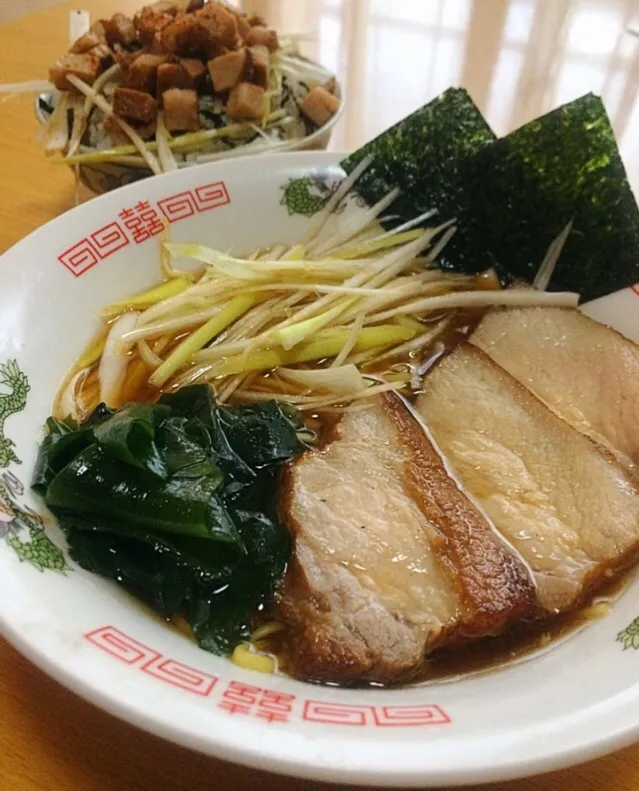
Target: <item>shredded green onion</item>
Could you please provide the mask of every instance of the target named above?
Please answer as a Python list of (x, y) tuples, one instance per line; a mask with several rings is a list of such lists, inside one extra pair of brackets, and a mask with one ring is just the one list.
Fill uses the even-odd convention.
[(210, 319), (201, 327), (181, 342), (178, 346), (164, 362), (151, 376), (149, 382), (156, 387), (160, 387), (186, 362), (197, 352), (227, 327), (243, 315), (254, 305), (257, 299), (254, 295), (236, 297)]

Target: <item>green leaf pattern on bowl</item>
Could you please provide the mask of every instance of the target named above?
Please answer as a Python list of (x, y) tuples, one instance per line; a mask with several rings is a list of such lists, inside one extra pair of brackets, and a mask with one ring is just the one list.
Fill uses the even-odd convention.
[(0, 383), (11, 389), (9, 393), (0, 393), (0, 468), (5, 470), (0, 478), (0, 536), (15, 552), (21, 561), (25, 561), (40, 571), (53, 570), (63, 572), (70, 570), (62, 552), (45, 533), (43, 518), (27, 505), (20, 505), (16, 498), (24, 493), (24, 486), (18, 478), (7, 469), (12, 463), (17, 464), (22, 463), (14, 449), (16, 444), (5, 435), (5, 422), (12, 415), (20, 412), (25, 408), (30, 385), (26, 374), (21, 371), (16, 360), (10, 360), (0, 366)]

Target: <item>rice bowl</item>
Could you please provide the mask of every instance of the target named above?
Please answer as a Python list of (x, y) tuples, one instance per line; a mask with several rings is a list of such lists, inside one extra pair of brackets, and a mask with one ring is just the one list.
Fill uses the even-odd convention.
[[(64, 155), (55, 161), (73, 166), (74, 172), (100, 191), (96, 174), (103, 173), (103, 187), (119, 177), (135, 180), (146, 175), (253, 153), (326, 147), (331, 128), (343, 110), (343, 96), (334, 76), (300, 54), (298, 45), (304, 36), (291, 35), (280, 38), (261, 17), (243, 13), (214, 0), (159, 0), (154, 4), (140, 8), (131, 19), (120, 12), (89, 25), (86, 15), (79, 12), (72, 20), (83, 25), (75, 34), (70, 49), (49, 67), (52, 92), (41, 93), (36, 100), (36, 114), (43, 123), (46, 155)], [(1, 90), (12, 92), (31, 91), (46, 83), (33, 82), (1, 86)]]

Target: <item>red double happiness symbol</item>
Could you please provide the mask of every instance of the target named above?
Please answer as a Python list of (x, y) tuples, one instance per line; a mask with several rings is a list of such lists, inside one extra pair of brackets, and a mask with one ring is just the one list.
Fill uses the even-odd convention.
[(130, 665), (138, 664), (142, 660), (148, 662), (160, 658), (161, 654), (127, 635), (113, 626), (106, 626), (86, 634), (85, 638), (104, 651)]
[(220, 181), (199, 187), (194, 190), (194, 195), (198, 211), (205, 211), (225, 205), (230, 203), (230, 199), (224, 182)]
[[(215, 702), (216, 708), (232, 715), (238, 714), (257, 718), (269, 723), (286, 723), (301, 716), (297, 705), (303, 703), (301, 718), (308, 722), (345, 726), (371, 726), (375, 727), (444, 725), (452, 722), (449, 716), (438, 704), (377, 706), (313, 700), (300, 701), (295, 695), (230, 679)], [(218, 677), (163, 655), (113, 626), (105, 626), (85, 634), (85, 638), (104, 652), (158, 680), (203, 697), (209, 696), (219, 683)]]
[(379, 726), (415, 726), (448, 724), (451, 720), (440, 706), (432, 704), (424, 705), (397, 705), (373, 707), (373, 716), (375, 724)]
[(123, 247), (129, 244), (129, 240), (121, 226), (115, 220), (90, 235), (91, 240), (98, 251), (100, 258), (104, 259)]
[(195, 214), (196, 210), (195, 201), (193, 195), (190, 191), (185, 191), (161, 200), (156, 204), (170, 223), (173, 223), (186, 218)]
[(161, 681), (202, 696), (209, 696), (218, 680), (217, 676), (209, 674), (167, 657), (143, 644), (113, 626), (106, 626), (86, 634), (85, 638), (103, 651), (131, 666), (137, 666), (145, 673)]
[(292, 712), (295, 699), (294, 695), (273, 690), (263, 688), (237, 681), (230, 681), (223, 693), (218, 708), (230, 714), (240, 714), (259, 718), (269, 723), (285, 723), (289, 721)]
[(306, 700), (303, 712), (303, 719), (308, 721), (333, 724), (355, 726), (363, 726), (369, 723), (371, 716), (371, 706), (335, 703), (320, 701)]
[(123, 247), (129, 244), (129, 240), (121, 226), (116, 222), (112, 222), (81, 240), (58, 256), (58, 260), (77, 277), (83, 274), (96, 264)]
[(198, 187), (191, 191), (187, 190), (158, 201), (158, 206), (168, 221), (172, 223), (186, 218), (193, 215), (197, 212), (203, 212), (231, 203), (225, 183), (220, 181)]
[(141, 668), (144, 672), (170, 684), (203, 696), (209, 695), (219, 678), (173, 660), (161, 656), (153, 659)]
[(416, 705), (408, 705), (372, 706), (336, 703), (307, 700), (304, 707), (303, 719), (308, 721), (353, 726), (405, 726), (443, 725), (451, 722), (450, 718), (440, 706), (432, 704)]
[(58, 256), (58, 260), (75, 276), (78, 277), (91, 268), (100, 261), (97, 251), (88, 239), (86, 238), (81, 240)]
[(132, 239), (137, 245), (160, 233), (164, 227), (159, 211), (171, 223), (190, 217), (199, 212), (205, 212), (231, 203), (226, 184), (222, 181), (217, 181), (161, 199), (157, 203), (157, 209), (147, 200), (141, 200), (133, 207), (123, 209), (118, 215), (124, 226), (117, 221), (111, 222), (77, 242), (58, 256), (58, 260), (76, 277), (80, 276), (104, 259), (129, 244)]

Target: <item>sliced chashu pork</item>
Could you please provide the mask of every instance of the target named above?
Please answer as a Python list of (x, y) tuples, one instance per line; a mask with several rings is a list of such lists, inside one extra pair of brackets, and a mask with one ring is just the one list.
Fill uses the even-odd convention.
[(501, 533), (513, 544), (535, 572), (539, 602), (546, 611), (570, 610), (611, 569), (621, 567), (633, 560), (639, 547), (639, 498), (635, 480), (610, 454), (566, 423), (480, 350), (466, 343), (442, 361), (427, 377), (417, 405), (432, 434), (470, 494), (475, 497)]
[(639, 465), (639, 346), (610, 328), (596, 322), (575, 309), (565, 308), (529, 307), (491, 310), (483, 319), (471, 337), (471, 341), (534, 393), (562, 418), (579, 430), (607, 447), (627, 463)]
[(396, 396), (378, 397), (367, 410), (344, 414), (321, 449), (310, 451), (289, 467), (284, 483), (285, 493), (281, 514), (295, 538), (295, 551), (279, 598), (278, 616), (290, 625), (285, 648), (292, 674), (303, 678), (346, 683), (364, 680), (387, 682), (408, 677), (421, 667), (426, 651), (445, 642), (497, 633), (518, 617), (528, 614), (535, 599), (530, 573), (448, 475), (441, 460), (423, 430)]

